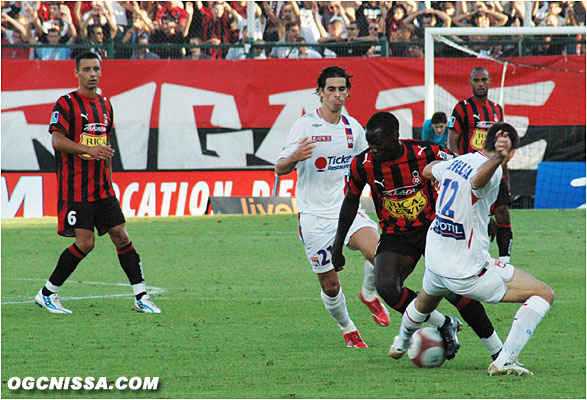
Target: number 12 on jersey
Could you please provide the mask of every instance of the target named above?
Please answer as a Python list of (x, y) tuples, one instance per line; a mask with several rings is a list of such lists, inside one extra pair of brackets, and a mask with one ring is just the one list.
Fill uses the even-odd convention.
[[(450, 209), (455, 199), (459, 186), (458, 182), (448, 178), (443, 181), (442, 186), (442, 191), (439, 203), (440, 214), (450, 218), (454, 218), (454, 210)], [(446, 201), (444, 200), (446, 196)]]

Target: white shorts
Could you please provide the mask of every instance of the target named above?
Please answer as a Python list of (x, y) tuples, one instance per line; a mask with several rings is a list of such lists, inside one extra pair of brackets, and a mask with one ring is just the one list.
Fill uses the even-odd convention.
[(515, 269), (513, 265), (505, 263), (495, 259), (491, 259), (487, 264), (484, 272), (471, 277), (455, 279), (443, 277), (427, 269), (425, 271), (422, 284), (422, 289), (431, 296), (442, 296), (450, 292), (471, 298), (479, 301), (485, 303), (495, 304), (500, 302), (504, 296), (507, 290), (507, 282), (511, 281)]
[[(300, 239), (304, 245), (305, 251), (312, 268), (315, 273), (326, 273), (334, 268), (331, 261), (332, 244), (335, 238), (338, 224), (338, 218), (325, 218), (313, 215), (305, 214), (300, 214), (298, 219)], [(345, 239), (347, 245), (352, 235), (362, 228), (367, 227), (374, 229), (378, 232), (378, 226), (366, 213), (364, 209), (359, 209)]]

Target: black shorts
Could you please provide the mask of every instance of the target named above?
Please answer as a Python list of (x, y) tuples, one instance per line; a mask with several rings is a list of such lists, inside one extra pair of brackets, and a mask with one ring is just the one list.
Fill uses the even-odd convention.
[(426, 239), (428, 228), (415, 231), (392, 234), (383, 233), (380, 237), (379, 243), (377, 247), (376, 256), (382, 252), (393, 252), (411, 258), (414, 262), (414, 266), (425, 252)]
[(512, 201), (510, 192), (509, 187), (505, 178), (502, 178), (500, 184), (498, 195), (498, 196), (496, 200), (495, 207), (504, 206), (504, 205), (509, 207)]
[(95, 227), (100, 236), (104, 234), (111, 228), (126, 222), (118, 201), (116, 197), (109, 197), (109, 198), (92, 202), (69, 202), (61, 200), (58, 201), (58, 234), (62, 236), (71, 237), (75, 237), (74, 230), (79, 228), (93, 231)]

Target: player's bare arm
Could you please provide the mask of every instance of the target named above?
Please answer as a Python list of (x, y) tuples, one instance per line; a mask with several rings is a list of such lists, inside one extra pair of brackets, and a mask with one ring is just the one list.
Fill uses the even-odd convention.
[(471, 182), (474, 188), (479, 189), (485, 187), (491, 179), (497, 168), (509, 159), (512, 145), (511, 141), (506, 132), (499, 131), (496, 136), (495, 151), (485, 154), (490, 158), (480, 166), (475, 175), (471, 180)]
[(435, 178), (432, 172), (432, 168), (442, 160), (436, 160), (434, 161), (433, 161), (427, 165), (426, 166), (422, 172), (422, 175), (434, 183)]
[(455, 156), (459, 156), (458, 142), (460, 138), (461, 134), (460, 134), (452, 129), (449, 129), (448, 141), (447, 143), (449, 150), (455, 154)]
[(279, 176), (288, 174), (292, 172), (295, 168), (298, 162), (308, 159), (312, 156), (312, 152), (315, 146), (312, 144), (316, 142), (307, 137), (306, 137), (299, 141), (297, 150), (292, 154), (288, 157), (283, 158), (277, 161), (275, 169), (277, 175)]
[(95, 158), (103, 160), (107, 160), (111, 159), (115, 151), (110, 145), (106, 146), (88, 146), (77, 143), (66, 137), (66, 136), (63, 132), (56, 130), (52, 130), (52, 145), (55, 150), (66, 153), (77, 154), (88, 154)]
[(348, 191), (343, 201), (340, 212), (336, 236), (333, 243), (332, 256), (332, 262), (336, 271), (342, 270), (345, 264), (345, 258), (342, 252), (345, 238), (357, 214), (360, 203), (360, 196), (352, 193)]

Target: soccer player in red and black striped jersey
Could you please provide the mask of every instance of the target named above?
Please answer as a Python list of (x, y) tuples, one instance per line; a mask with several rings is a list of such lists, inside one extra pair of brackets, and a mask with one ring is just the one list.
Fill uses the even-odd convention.
[[(353, 211), (358, 207), (364, 186), (368, 184), (371, 188), (372, 196), (379, 219), (382, 232), (375, 256), (375, 282), (378, 293), (392, 308), (403, 314), (407, 306), (418, 295), (412, 290), (403, 286), (404, 281), (412, 272), (425, 250), (427, 232), (435, 217), (436, 190), (430, 181), (423, 176), (423, 169), (431, 162), (451, 157), (449, 150), (430, 141), (399, 140), (399, 122), (393, 114), (386, 112), (378, 112), (371, 117), (366, 126), (366, 136), (370, 148), (354, 158), (351, 164), (346, 195), (341, 208), (337, 233), (332, 252), (332, 263), (338, 268), (344, 265), (345, 261), (342, 251), (342, 240), (353, 220)], [(464, 320), (472, 327), (494, 358), (501, 351), (502, 343), (480, 302), (460, 296), (446, 297), (459, 311)], [(460, 322), (455, 318), (431, 313), (428, 323), (439, 328), (445, 342), (455, 341)], [(458, 347), (458, 340), (450, 351), (447, 347), (447, 358), (452, 358)]]
[[(482, 67), (476, 67), (471, 71), (469, 83), (472, 89), (472, 96), (459, 102), (454, 108), (449, 125), (448, 148), (456, 154), (461, 155), (482, 150), (488, 130), (495, 122), (503, 122), (503, 111), (501, 106), (488, 99), (488, 92), (491, 81), (488, 71)], [(494, 213), (497, 224), (497, 241), (500, 261), (509, 263), (513, 238), (509, 209), (511, 195), (509, 189), (509, 174), (506, 166), (504, 168), (504, 178), (501, 183), (498, 199), (495, 205)]]
[(62, 306), (58, 293), (61, 287), (84, 257), (93, 249), (95, 240), (94, 227), (100, 235), (108, 233), (117, 250), (119, 261), (130, 282), (135, 298), (135, 308), (140, 312), (161, 313), (159, 309), (147, 295), (140, 258), (131, 241), (125, 227), (125, 220), (112, 186), (111, 161), (114, 151), (110, 144), (110, 138), (113, 128), (113, 109), (109, 100), (96, 92), (101, 75), (101, 61), (95, 53), (85, 52), (76, 57), (75, 75), (79, 82), (79, 89), (60, 97), (54, 107), (49, 127), (57, 164), (58, 194), (58, 235), (75, 238), (75, 242), (62, 252), (55, 269), (47, 282), (35, 297), (35, 303), (53, 313), (72, 313)]

